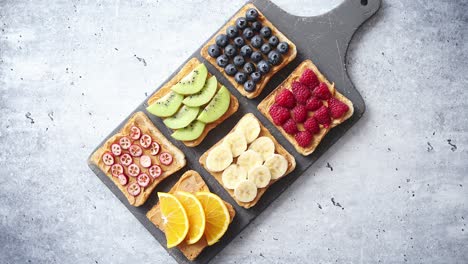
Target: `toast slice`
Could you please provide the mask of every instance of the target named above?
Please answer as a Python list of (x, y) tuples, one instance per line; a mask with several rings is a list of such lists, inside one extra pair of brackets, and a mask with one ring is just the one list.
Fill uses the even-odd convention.
[[(221, 144), (224, 138), (214, 145), (209, 149), (200, 157), (199, 162), (225, 189), (233, 198), (239, 205), (247, 209), (255, 206), (260, 199), (270, 186), (283, 177), (284, 177), (294, 170), (296, 166), (295, 158), (281, 145), (277, 141), (263, 124), (251, 113), (244, 115), (244, 119), (247, 116), (251, 116), (258, 120), (260, 127), (260, 133), (258, 137), (266, 136), (270, 138), (273, 142), (275, 146), (275, 153), (281, 155), (285, 157), (288, 163), (288, 168), (285, 174), (280, 178), (276, 180), (271, 180), (266, 187), (257, 189), (257, 195), (253, 201), (249, 202), (242, 202), (236, 199), (234, 194), (234, 190), (229, 189), (224, 187), (222, 179), (222, 172), (212, 172), (207, 169), (206, 164), (206, 160), (208, 155), (210, 151), (216, 147)], [(238, 125), (237, 125), (227, 134), (233, 133), (236, 129)], [(233, 163), (237, 163), (237, 158), (234, 158)], [(239, 121), (239, 123), (242, 119), (242, 117)]]
[[(184, 191), (188, 192), (193, 193), (201, 191), (209, 191), (208, 187), (197, 171), (189, 170), (184, 173), (179, 180), (171, 189), (171, 190), (168, 192), (172, 194), (177, 191)], [(190, 245), (186, 244), (185, 241), (178, 245), (179, 250), (191, 261), (192, 261), (202, 252), (204, 248), (208, 246), (204, 235), (197, 243)], [(148, 219), (162, 231), (164, 232), (164, 227), (160, 209), (159, 202), (146, 214)], [(225, 202), (229, 212), (231, 221), (231, 223), (236, 213), (232, 206), (229, 203)]]
[[(90, 162), (98, 166), (116, 185), (122, 192), (128, 200), (129, 203), (134, 206), (141, 206), (148, 198), (156, 186), (163, 180), (182, 168), (186, 165), (185, 155), (164, 136), (153, 124), (143, 112), (137, 112), (130, 118), (120, 131), (111, 137), (91, 155)], [(139, 195), (135, 196), (130, 195), (127, 190), (127, 186), (135, 182), (136, 182), (136, 177), (129, 177), (128, 185), (124, 186), (121, 185), (117, 177), (113, 177), (111, 173), (111, 166), (106, 166), (102, 160), (102, 154), (111, 150), (111, 145), (119, 141), (123, 136), (127, 136), (131, 133), (130, 129), (132, 126), (136, 126), (140, 128), (142, 135), (147, 134), (151, 136), (153, 140), (157, 142), (160, 146), (160, 150), (158, 155), (152, 156), (150, 150), (143, 148), (143, 155), (148, 155), (151, 159), (153, 164), (158, 164), (162, 169), (162, 174), (158, 177), (151, 180), (150, 184), (146, 187), (141, 187), (141, 191)], [(168, 166), (162, 165), (159, 159), (159, 154), (164, 152), (167, 152), (171, 154), (173, 158), (173, 162)], [(134, 164), (140, 165), (140, 157), (132, 157)], [(148, 170), (139, 165), (141, 173), (145, 173), (149, 175)], [(119, 163), (120, 157), (115, 156), (115, 163)], [(128, 167), (123, 166), (125, 172), (128, 176)], [(122, 154), (130, 152), (127, 150), (122, 150)]]
[[(347, 105), (349, 109), (341, 118), (332, 120), (332, 122), (328, 128), (326, 128), (322, 125), (320, 125), (320, 132), (314, 135), (314, 138), (310, 145), (306, 147), (302, 147), (298, 145), (293, 135), (288, 134), (281, 126), (276, 126), (284, 136), (295, 148), (299, 153), (305, 156), (309, 155), (314, 151), (321, 141), (330, 130), (331, 129), (342, 123), (353, 115), (354, 109), (351, 101), (335, 89), (334, 83), (330, 83), (324, 75), (320, 72), (315, 64), (310, 60), (305, 60), (271, 93), (257, 106), (258, 110), (274, 124), (273, 120), (268, 112), (270, 108), (275, 102), (276, 95), (284, 89), (291, 89), (292, 82), (298, 80), (305, 69), (310, 68), (317, 76), (319, 81), (326, 83), (333, 97), (334, 97)], [(299, 130), (303, 130), (303, 124), (298, 125)], [(329, 104), (325, 101), (322, 103), (327, 106)]]
[[(297, 54), (297, 49), (294, 43), (290, 40), (271, 23), (253, 4), (249, 3), (244, 6), (209, 40), (201, 50), (201, 55), (221, 72), (242, 95), (250, 99), (257, 97), (262, 91), (272, 76), (293, 60), (294, 60)], [(208, 54), (208, 47), (213, 44), (215, 44), (216, 37), (220, 34), (224, 34), (228, 26), (234, 25), (237, 18), (245, 16), (245, 12), (251, 8), (255, 8), (259, 14), (257, 19), (263, 26), (267, 26), (272, 30), (272, 35), (277, 36), (280, 42), (286, 42), (289, 46), (289, 51), (283, 55), (283, 59), (281, 63), (272, 67), (268, 73), (258, 82), (255, 91), (248, 93), (250, 92), (245, 91), (243, 85), (236, 82), (234, 76), (227, 75), (222, 67), (218, 66), (215, 59)], [(254, 51), (260, 50), (251, 46)], [(246, 62), (250, 61), (249, 58)]]
[[(201, 63), (197, 58), (193, 58), (188, 61), (176, 75), (170, 80), (166, 83), (149, 98), (147, 102), (149, 106), (150, 105), (171, 91), (171, 87), (174, 85), (189, 73)], [(228, 118), (238, 110), (239, 104), (237, 98), (231, 94), (230, 97), (230, 105), (227, 111), (217, 120), (211, 123), (206, 124), (205, 128), (200, 137), (195, 140), (189, 141), (182, 141), (186, 146), (190, 147), (194, 147), (200, 144), (210, 131), (220, 124)], [(221, 87), (221, 84), (218, 80), (218, 91)], [(208, 74), (207, 79), (211, 77), (212, 75), (209, 71)]]

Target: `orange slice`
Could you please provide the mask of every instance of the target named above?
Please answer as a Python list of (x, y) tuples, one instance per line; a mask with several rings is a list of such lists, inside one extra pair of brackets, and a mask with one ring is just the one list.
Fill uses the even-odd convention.
[(187, 214), (189, 222), (189, 230), (187, 236), (185, 240), (188, 245), (193, 244), (199, 241), (202, 237), (204, 233), (205, 229), (205, 216), (204, 211), (202, 205), (195, 195), (190, 193), (181, 191), (177, 191), (175, 194), (176, 198), (180, 201), (184, 208)]
[(221, 198), (214, 194), (209, 192), (197, 192), (196, 196), (201, 203), (203, 207), (205, 214), (206, 221), (205, 232), (204, 232), (208, 245), (212, 245), (217, 242), (225, 233), (228, 228), (230, 221), (230, 217), (229, 212), (224, 202)]
[(189, 228), (189, 223), (186, 211), (180, 201), (173, 195), (166, 193), (158, 192), (159, 199), (162, 218), (163, 220), (164, 230), (167, 242), (167, 248), (171, 248), (176, 246), (184, 240), (187, 235)]

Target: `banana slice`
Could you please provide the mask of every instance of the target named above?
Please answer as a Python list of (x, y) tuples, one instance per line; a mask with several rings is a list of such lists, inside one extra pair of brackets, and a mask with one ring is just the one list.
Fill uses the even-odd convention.
[(208, 170), (214, 172), (218, 172), (223, 170), (227, 168), (233, 161), (233, 157), (230, 149), (226, 146), (221, 144), (210, 151), (207, 157), (206, 162), (206, 166)]
[(236, 164), (232, 164), (224, 170), (222, 174), (222, 180), (223, 186), (229, 189), (235, 189), (239, 183), (247, 179), (247, 173), (245, 169)]
[(247, 143), (251, 143), (252, 142), (259, 136), (260, 130), (260, 126), (259, 122), (254, 116), (248, 115), (247, 115), (240, 120), (237, 126), (236, 130), (238, 130), (243, 132), (246, 139)]
[(250, 169), (256, 166), (264, 164), (263, 163), (263, 159), (261, 155), (255, 151), (251, 150), (247, 150), (239, 156), (237, 160), (237, 164), (242, 167), (247, 171), (250, 171)]
[(262, 188), (266, 187), (269, 183), (271, 179), (271, 174), (269, 168), (264, 165), (260, 165), (251, 169), (248, 173), (248, 180), (254, 182), (257, 188)]
[(223, 144), (227, 145), (230, 149), (232, 153), (233, 157), (236, 157), (243, 153), (247, 148), (247, 142), (243, 133), (239, 131), (234, 131), (234, 132), (227, 135), (223, 141), (222, 145)]
[(264, 164), (270, 171), (271, 175), (271, 179), (274, 180), (278, 179), (283, 176), (286, 172), (288, 168), (288, 163), (285, 157), (281, 155), (277, 154), (273, 154), (271, 157), (266, 160)]
[(241, 202), (245, 202), (245, 203), (253, 201), (257, 195), (257, 189), (256, 185), (252, 181), (246, 180), (244, 180), (238, 184), (234, 191), (234, 194), (237, 200)]
[(269, 137), (263, 136), (256, 139), (250, 144), (249, 149), (253, 150), (262, 155), (262, 157), (264, 161), (274, 154), (275, 148), (275, 146), (273, 142)]

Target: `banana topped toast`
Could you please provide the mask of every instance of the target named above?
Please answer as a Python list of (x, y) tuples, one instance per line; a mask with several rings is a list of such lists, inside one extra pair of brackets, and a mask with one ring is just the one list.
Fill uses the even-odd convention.
[(255, 98), (260, 94), (272, 76), (280, 70), (295, 58), (297, 54), (296, 46), (269, 21), (254, 5), (249, 3), (244, 6), (211, 38), (201, 50), (201, 55), (225, 75), (225, 76), (242, 95), (248, 98)]
[(146, 115), (141, 112), (137, 112), (131, 117), (118, 133), (109, 138), (106, 142), (91, 155), (90, 162), (96, 165), (110, 178), (126, 197), (131, 205), (136, 206), (143, 205), (155, 187), (164, 179), (185, 166), (186, 162), (184, 154), (168, 140), (164, 136), (152, 123)]
[(259, 111), (273, 123), (297, 150), (302, 155), (307, 156), (313, 152), (330, 129), (342, 123), (353, 115), (353, 105), (351, 101), (336, 90), (334, 84), (328, 81), (311, 60), (305, 60), (270, 94), (258, 105)]
[[(173, 194), (179, 191), (187, 192), (192, 194), (200, 192), (210, 192), (208, 187), (200, 175), (196, 171), (190, 170), (183, 174), (179, 180), (171, 189), (169, 193)], [(189, 260), (193, 260), (209, 245), (204, 235), (198, 241), (192, 244), (188, 244), (187, 240), (182, 241), (177, 247)], [(160, 202), (157, 203), (146, 215), (149, 220), (158, 227), (161, 231), (165, 232), (165, 228), (164, 221), (161, 210)], [(229, 215), (229, 221), (232, 222), (236, 212), (230, 204), (226, 202), (223, 202), (227, 208)]]
[(285, 150), (257, 118), (250, 113), (243, 116), (232, 130), (221, 140), (202, 155), (199, 160), (202, 166), (210, 172), (235, 200), (239, 205), (245, 208), (253, 207), (270, 186), (278, 180), (291, 172), (295, 169), (296, 163), (294, 157)]
[(191, 58), (173, 78), (166, 83), (149, 98), (147, 102), (148, 104), (147, 111), (162, 118), (165, 125), (173, 130), (172, 137), (183, 142), (186, 146), (191, 147), (199, 145), (211, 130), (228, 118), (237, 111), (239, 104), (237, 99), (231, 94), (227, 88), (217, 81), (216, 77), (209, 73), (205, 65), (195, 58)]

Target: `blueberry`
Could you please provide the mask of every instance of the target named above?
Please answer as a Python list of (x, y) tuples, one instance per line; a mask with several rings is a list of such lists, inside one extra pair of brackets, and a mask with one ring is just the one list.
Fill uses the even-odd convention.
[(240, 55), (238, 55), (234, 57), (233, 60), (234, 65), (238, 67), (242, 67), (243, 66), (245, 62), (244, 58)]
[(272, 33), (270, 28), (266, 26), (262, 27), (264, 28), (261, 28), (260, 32), (261, 36), (265, 38), (269, 38), (270, 37)]
[(230, 76), (231, 76), (235, 75), (237, 71), (236, 67), (232, 64), (228, 64), (225, 68), (225, 72)]
[(258, 11), (256, 9), (252, 8), (251, 8), (246, 11), (246, 19), (249, 21), (255, 21), (257, 19), (258, 15)]
[(244, 45), (240, 50), (240, 54), (245, 57), (249, 57), (252, 53), (253, 51), (251, 47), (247, 45)]
[(242, 17), (241, 17), (236, 20), (236, 24), (237, 28), (242, 29), (246, 28), (247, 26), (247, 22), (246, 18)]
[(230, 26), (226, 29), (226, 33), (228, 37), (232, 39), (233, 38), (237, 37), (239, 32), (238, 33), (238, 29), (234, 26)]
[(251, 40), (251, 45), (256, 48), (260, 48), (263, 43), (263, 39), (258, 35), (254, 36)]
[(245, 91), (249, 92), (253, 92), (255, 90), (256, 86), (256, 84), (251, 80), (248, 81), (244, 83), (244, 87)]
[(258, 21), (254, 21), (256, 22), (253, 22), (251, 26), (253, 30), (253, 31), (258, 32), (259, 32), (262, 27), (262, 24)]
[(225, 34), (221, 34), (216, 37), (216, 45), (221, 48), (225, 47), (228, 43), (228, 38)]
[(281, 55), (278, 51), (274, 50), (272, 51), (270, 51), (268, 55), (268, 62), (272, 64), (273, 65), (277, 65), (281, 63), (281, 59), (282, 59)]
[(244, 72), (247, 72), (245, 73), (250, 74), (256, 70), (256, 69), (255, 65), (251, 62), (246, 62), (248, 63), (245, 63), (243, 68)]
[(225, 54), (229, 57), (234, 57), (237, 53), (237, 51), (235, 47), (231, 44), (230, 44), (226, 46), (224, 50), (224, 54)]
[(277, 47), (277, 50), (282, 54), (284, 54), (288, 52), (289, 46), (286, 42), (280, 42)]
[(267, 43), (266, 43), (262, 45), (260, 49), (263, 54), (268, 54), (271, 50), (271, 46)]
[(219, 56), (221, 52), (220, 48), (216, 45), (214, 44), (210, 46), (209, 45), (208, 51), (208, 53), (211, 57), (215, 58)]
[(223, 54), (218, 57), (216, 61), (217, 61), (217, 65), (223, 68), (228, 64), (229, 60), (229, 58), (225, 55)]
[(257, 66), (261, 74), (263, 74), (263, 75), (268, 73), (270, 69), (270, 65), (265, 61), (263, 60), (259, 62)]
[(261, 53), (257, 51), (256, 51), (252, 53), (251, 56), (251, 60), (254, 62), (259, 62), (263, 58)]
[(240, 84), (244, 84), (247, 80), (247, 74), (243, 72), (237, 72), (235, 75), (235, 81)]
[(257, 71), (258, 72), (255, 72), (251, 73), (251, 78), (254, 83), (258, 83), (261, 79), (262, 77), (261, 73)]
[(253, 30), (249, 27), (245, 28), (243, 32), (243, 36), (247, 39), (251, 39), (254, 35), (254, 34)]
[(233, 42), (234, 42), (235, 46), (240, 48), (241, 47), (245, 44), (244, 39), (241, 37), (236, 37)]
[(268, 42), (269, 42), (269, 43), (272, 47), (276, 47), (278, 44), (279, 43), (279, 39), (275, 36), (271, 36)]

